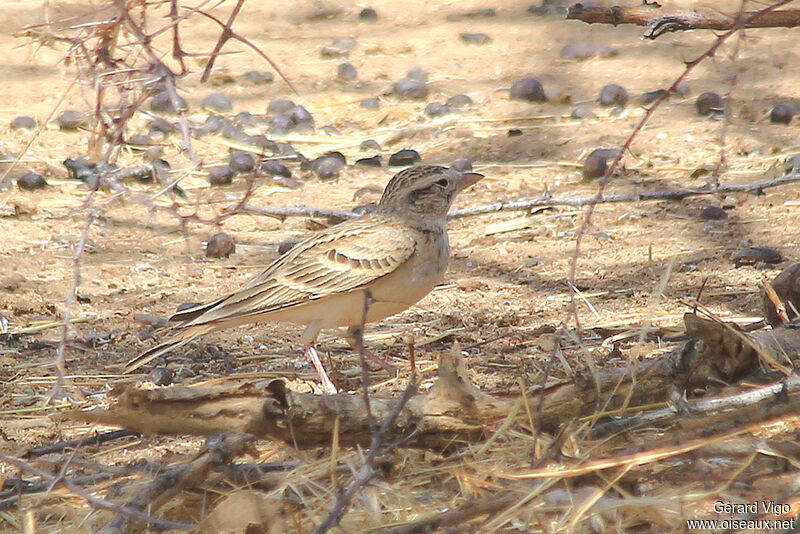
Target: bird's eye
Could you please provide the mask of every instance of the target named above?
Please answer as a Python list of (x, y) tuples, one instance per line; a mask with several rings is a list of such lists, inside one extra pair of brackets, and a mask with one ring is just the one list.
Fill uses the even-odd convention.
[(444, 188), (447, 187), (448, 183), (448, 180), (444, 179), (437, 181), (436, 184), (437, 185)]

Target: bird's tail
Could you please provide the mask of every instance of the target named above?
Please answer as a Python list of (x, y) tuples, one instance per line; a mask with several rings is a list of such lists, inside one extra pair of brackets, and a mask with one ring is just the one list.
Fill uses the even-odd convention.
[(126, 363), (123, 374), (128, 374), (169, 352), (183, 346), (198, 337), (214, 330), (213, 325), (205, 325), (201, 324), (184, 328), (174, 336), (168, 340), (145, 351)]

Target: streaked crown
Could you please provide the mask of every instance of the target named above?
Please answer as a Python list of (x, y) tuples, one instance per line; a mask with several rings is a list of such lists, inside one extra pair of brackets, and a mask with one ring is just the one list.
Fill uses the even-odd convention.
[(432, 215), (443, 219), (458, 193), (484, 177), (480, 174), (469, 172), (464, 173), (446, 167), (429, 165), (420, 165), (407, 168), (399, 172), (389, 181), (379, 202), (378, 210), (383, 212), (413, 216)]

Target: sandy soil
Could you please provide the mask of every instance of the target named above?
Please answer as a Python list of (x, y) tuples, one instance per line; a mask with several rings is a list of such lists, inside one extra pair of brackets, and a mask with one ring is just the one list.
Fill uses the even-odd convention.
[[(338, 149), (354, 162), (362, 140), (377, 139), (384, 157), (406, 146), (420, 151), (424, 163), (446, 164), (466, 156), (487, 178), (457, 199), (459, 209), (550, 192), (556, 197), (594, 195), (597, 185), (582, 181), (580, 166), (591, 149), (621, 145), (644, 114), (638, 99), (642, 93), (668, 87), (690, 59), (707, 49), (715, 37), (701, 32), (668, 35), (653, 42), (640, 40), (640, 28), (598, 26), (528, 15), (524, 3), (501, 0), (490, 2), (376, 1), (377, 23), (358, 21), (361, 3), (345, 2), (336, 19), (315, 21), (304, 18), (328, 3), (306, 0), (278, 6), (249, 1), (235, 28), (263, 49), (299, 89), (297, 96), (279, 79), (268, 85), (229, 84), (215, 87), (200, 84), (201, 60), (190, 59), (191, 73), (181, 83), (194, 120), (202, 122), (201, 98), (218, 90), (231, 97), (235, 110), (264, 116), (269, 100), (288, 97), (308, 107), (318, 126), (334, 125), (341, 135), (291, 135), (286, 138), (309, 158)], [(587, 297), (578, 307), (583, 328), (617, 333), (651, 316), (659, 326), (678, 326), (686, 304), (705, 282), (703, 302), (719, 316), (743, 321), (760, 316), (759, 284), (781, 267), (734, 267), (731, 257), (744, 245), (776, 246), (788, 261), (800, 258), (800, 195), (793, 185), (755, 196), (744, 194), (673, 201), (598, 205), (580, 251), (576, 287)], [(407, 371), (403, 334), (410, 331), (423, 346), (421, 360), (429, 384), (436, 353), (458, 340), (466, 350), (475, 381), (489, 393), (509, 394), (520, 378), (534, 384), (549, 356), (545, 333), (569, 316), (568, 272), (585, 210), (558, 207), (529, 213), (507, 212), (452, 220), (449, 228), (453, 255), (446, 281), (414, 308), (370, 327), (369, 346), (401, 365), (400, 380), (389, 380), (378, 393), (391, 394), (402, 388)], [(304, 218), (275, 219), (250, 215), (231, 217), (220, 226), (190, 223), (184, 235), (175, 216), (151, 212), (130, 197), (101, 192), (92, 207), (96, 218), (89, 230), (87, 251), (79, 260), (81, 300), (69, 310), (78, 319), (69, 337), (75, 339), (99, 338), (94, 345), (78, 342), (68, 345), (68, 372), (85, 395), (143, 376), (119, 377), (120, 365), (154, 342), (134, 335), (146, 326), (134, 321), (135, 312), (168, 316), (180, 303), (201, 301), (238, 286), (277, 256), (277, 244), (306, 235), (313, 226)], [(723, 122), (696, 116), (693, 101), (703, 91), (732, 92), (732, 118), (725, 133), (726, 171), (721, 183), (745, 182), (777, 175), (785, 158), (799, 151), (797, 119), (787, 126), (768, 122), (772, 105), (795, 98), (800, 76), (796, 30), (751, 31), (694, 70), (686, 80), (692, 91), (665, 104), (634, 141), (623, 172), (608, 188), (616, 192), (703, 185), (705, 177), (692, 178), (694, 169), (718, 163)], [(66, 176), (63, 159), (86, 153), (87, 133), (62, 133), (51, 120), (0, 188), (0, 311), (13, 331), (61, 318), (76, 274), (73, 256), (87, 219), (87, 191)], [(44, 121), (56, 108), (88, 110), (93, 91), (72, 82), (76, 73), (61, 60), (64, 46), (40, 46), (12, 35), (19, 27), (46, 19), (42, 4), (12, 0), (3, 3), (12, 23), (0, 26), (0, 78), (6, 81), (0, 99), (0, 147), (5, 165), (26, 147), (32, 132), (8, 128), (12, 118), (23, 113)], [(0, 345), (0, 405), (8, 453), (82, 433), (86, 427), (57, 425), (42, 404), (53, 383), (53, 361), (60, 330), (53, 328), (22, 338), (20, 345)], [(256, 325), (207, 336), (190, 350), (193, 358), (171, 364), (179, 383), (190, 383), (227, 373), (223, 363), (205, 353), (209, 343), (229, 351), (237, 374), (284, 375), (296, 389), (309, 390), (315, 378), (297, 347), (299, 328), (289, 325)], [(294, 191), (263, 184), (249, 204), (256, 206), (306, 206), (349, 208), (378, 198), (374, 193), (354, 200), (354, 193), (366, 185), (384, 186), (394, 170), (348, 166), (336, 182), (321, 182), (292, 164), (305, 186)], [(386, 96), (376, 112), (358, 107), (360, 99), (378, 95), (417, 64), (429, 72), (432, 91), (426, 101), (400, 101)], [(356, 359), (339, 337), (325, 336), (320, 340), (343, 387), (357, 387)], [(191, 199), (227, 203), (239, 198), (246, 187), (240, 177), (231, 186), (210, 188), (202, 171), (183, 181)], [(359, 44), (347, 59), (359, 70), (356, 82), (336, 81), (336, 66), (346, 59), (322, 59), (320, 49), (338, 37), (354, 37)], [(239, 44), (230, 44), (217, 69), (237, 79), (249, 69), (270, 70), (263, 60)], [(529, 74), (542, 80), (549, 102), (531, 103), (508, 99), (512, 81)], [(561, 47), (580, 40), (617, 48), (618, 55), (580, 60), (561, 59)], [(184, 30), (184, 46), (190, 51), (209, 52), (218, 36), (213, 24), (200, 23)], [(435, 120), (422, 113), (427, 104), (461, 93), (471, 96), (474, 106)], [(237, 240), (236, 253), (223, 261), (204, 257), (202, 242), (220, 230)], [(601, 87), (611, 82), (623, 85), (632, 96), (628, 106), (614, 112), (595, 103)], [(205, 164), (224, 161), (230, 147), (219, 137), (195, 139), (195, 148)], [(180, 453), (190, 446), (150, 437), (133, 444), (126, 454)], [(44, 174), (51, 185), (38, 193), (18, 190), (13, 179), (30, 169)], [(50, 2), (49, 19), (89, 16), (77, 2)], [(620, 353), (598, 345), (591, 348), (597, 366), (626, 364)], [(619, 345), (624, 358), (646, 358), (658, 351), (655, 341), (641, 348), (632, 341)], [(166, 159), (178, 170), (190, 167), (173, 136), (165, 144)], [(495, 7), (496, 17), (447, 21), (446, 16), (481, 7)], [(726, 203), (728, 219), (710, 222), (699, 217), (703, 207)], [(585, 364), (574, 354), (553, 372), (555, 378), (567, 377)], [(392, 144), (386, 140), (402, 127), (438, 125)], [(577, 121), (568, 118), (577, 102), (590, 105), (599, 118)], [(460, 32), (486, 32), (493, 41), (483, 45), (463, 43)], [(121, 165), (141, 163), (141, 155), (125, 152)], [(143, 129), (144, 117), (133, 120), (131, 134)], [(292, 454), (268, 444), (269, 456)], [(132, 458), (112, 451), (103, 461)], [(131, 185), (132, 189), (153, 193), (153, 186)], [(390, 378), (385, 371), (375, 372), (376, 382)], [(521, 129), (522, 135), (510, 138), (508, 129)]]

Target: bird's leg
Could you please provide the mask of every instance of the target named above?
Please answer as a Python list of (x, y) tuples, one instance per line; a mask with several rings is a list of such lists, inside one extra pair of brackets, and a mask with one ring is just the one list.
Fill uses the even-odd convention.
[(303, 345), (305, 354), (311, 362), (318, 374), (323, 389), (326, 394), (337, 394), (337, 389), (329, 378), (315, 348), (315, 342), (322, 326), (320, 321), (314, 321), (307, 326), (301, 338)]
[(346, 339), (351, 348), (356, 351), (363, 354), (368, 358), (383, 368), (391, 372), (397, 371), (397, 366), (386, 359), (377, 355), (364, 345), (363, 338), (363, 329), (359, 326), (353, 326), (348, 328), (348, 333)]
[(337, 390), (336, 388), (329, 378), (325, 370), (317, 352), (313, 344), (308, 344), (304, 346), (304, 348), (306, 354), (317, 372), (323, 389), (326, 394), (336, 394)]

